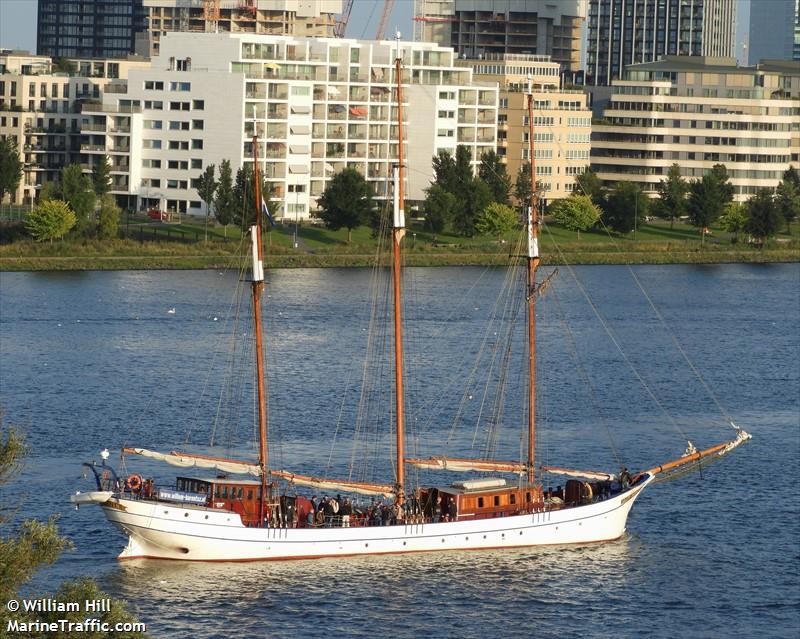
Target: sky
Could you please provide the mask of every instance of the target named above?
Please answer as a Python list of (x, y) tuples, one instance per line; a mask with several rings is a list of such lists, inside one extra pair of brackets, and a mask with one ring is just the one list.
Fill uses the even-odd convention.
[[(26, 49), (32, 52), (36, 50), (36, 0), (0, 0), (0, 48), (11, 48)], [(370, 39), (374, 37), (380, 17), (383, 5), (382, 0), (355, 0), (346, 35), (350, 37)], [(413, 0), (395, 0), (394, 7), (386, 28), (386, 34), (389, 38), (395, 30), (399, 29), (404, 39), (413, 39), (412, 17), (414, 4)], [(746, 27), (748, 23), (751, 3), (763, 9), (770, 0), (737, 0), (737, 9), (739, 16), (736, 39), (737, 43), (737, 57), (742, 61), (742, 45), (745, 39)]]

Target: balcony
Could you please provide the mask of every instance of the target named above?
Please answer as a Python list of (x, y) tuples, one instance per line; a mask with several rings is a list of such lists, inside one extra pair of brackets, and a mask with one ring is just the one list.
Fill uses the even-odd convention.
[(81, 152), (89, 153), (93, 153), (97, 152), (101, 153), (105, 153), (106, 149), (105, 145), (89, 144), (82, 144), (80, 148)]

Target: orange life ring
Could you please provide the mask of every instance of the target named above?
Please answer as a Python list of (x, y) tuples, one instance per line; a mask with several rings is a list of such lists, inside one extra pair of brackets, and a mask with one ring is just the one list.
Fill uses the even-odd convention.
[(127, 478), (126, 483), (127, 487), (133, 492), (138, 493), (141, 489), (143, 484), (142, 477), (137, 474), (132, 474)]

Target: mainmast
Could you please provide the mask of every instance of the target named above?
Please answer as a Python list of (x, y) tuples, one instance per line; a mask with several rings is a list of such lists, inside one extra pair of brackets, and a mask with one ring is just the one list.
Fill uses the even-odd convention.
[(404, 501), (404, 463), (404, 411), (403, 354), (401, 303), (401, 254), (400, 243), (405, 233), (404, 222), (404, 183), (405, 169), (404, 165), (401, 66), (400, 33), (396, 33), (397, 50), (395, 66), (397, 88), (398, 138), (398, 164), (394, 169), (394, 197), (392, 237), (393, 259), (394, 325), (396, 398), (396, 503), (401, 506)]
[(529, 159), (531, 192), (527, 218), (528, 247), (527, 260), (528, 341), (529, 377), (528, 400), (528, 435), (527, 480), (530, 485), (535, 482), (535, 448), (536, 360), (536, 341), (535, 318), (536, 284), (536, 272), (539, 264), (538, 239), (538, 209), (539, 203), (536, 184), (535, 157), (534, 148), (534, 134), (532, 78), (528, 75), (528, 106), (529, 144)]
[(255, 224), (250, 228), (252, 245), (252, 290), (255, 339), (259, 429), (259, 464), (261, 473), (261, 489), (259, 525), (263, 525), (266, 512), (268, 496), (268, 477), (269, 473), (267, 437), (267, 418), (264, 365), (264, 351), (262, 334), (261, 305), (260, 301), (264, 286), (263, 254), (262, 241), (262, 214), (261, 207), (262, 199), (260, 174), (258, 160), (258, 137), (254, 134), (253, 139), (254, 180)]

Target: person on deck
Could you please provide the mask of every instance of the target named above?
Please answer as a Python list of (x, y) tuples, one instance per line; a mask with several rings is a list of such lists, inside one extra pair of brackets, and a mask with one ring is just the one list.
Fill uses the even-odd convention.
[(626, 490), (630, 486), (631, 480), (631, 476), (629, 472), (624, 466), (620, 474), (620, 482), (622, 490)]
[(344, 498), (343, 502), (340, 509), (341, 519), (342, 523), (342, 527), (350, 527), (350, 520), (352, 513), (352, 505), (349, 498)]

